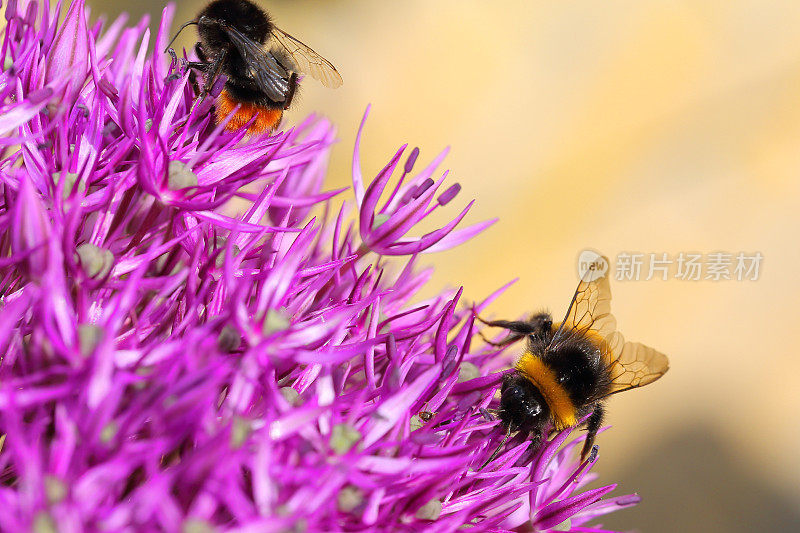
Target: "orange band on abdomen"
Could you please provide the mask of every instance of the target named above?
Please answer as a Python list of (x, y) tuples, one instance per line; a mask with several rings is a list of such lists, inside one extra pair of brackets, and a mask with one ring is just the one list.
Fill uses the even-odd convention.
[(235, 131), (241, 129), (251, 121), (255, 115), (256, 118), (248, 129), (248, 133), (253, 134), (274, 130), (280, 122), (283, 113), (282, 109), (270, 108), (249, 103), (242, 102), (234, 100), (226, 90), (223, 90), (217, 99), (216, 104), (216, 119), (217, 123), (221, 122), (233, 112), (237, 105), (240, 106), (230, 120), (226, 125), (225, 129), (229, 131)]

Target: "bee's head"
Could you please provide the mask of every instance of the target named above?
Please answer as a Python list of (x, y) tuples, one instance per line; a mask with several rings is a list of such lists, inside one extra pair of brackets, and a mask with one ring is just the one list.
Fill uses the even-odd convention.
[(514, 430), (529, 433), (535, 433), (540, 431), (549, 418), (550, 412), (547, 404), (543, 396), (533, 383), (520, 373), (513, 373), (505, 377), (501, 388), (500, 411), (500, 417), (504, 424)]
[(269, 15), (254, 3), (248, 0), (213, 0), (197, 15), (198, 29), (201, 39), (206, 45), (213, 48), (222, 46), (230, 48), (231, 42), (227, 32), (224, 27), (232, 27), (250, 40), (261, 44), (265, 43), (273, 27)]

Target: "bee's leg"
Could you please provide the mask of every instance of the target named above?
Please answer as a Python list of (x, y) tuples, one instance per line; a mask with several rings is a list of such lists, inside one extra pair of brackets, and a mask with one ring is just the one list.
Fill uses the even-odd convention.
[(592, 449), (596, 435), (602, 423), (604, 415), (604, 409), (601, 403), (596, 403), (594, 409), (587, 422), (587, 434), (581, 454), (581, 461), (584, 461)]
[(478, 332), (481, 338), (488, 344), (497, 347), (502, 347), (515, 342), (521, 339), (526, 335), (533, 331), (526, 322), (518, 321), (508, 321), (504, 320), (488, 321), (483, 320), (480, 316), (476, 315), (478, 320), (491, 327), (499, 327), (510, 330), (512, 333), (499, 342), (495, 342), (488, 339), (482, 332)]
[(496, 416), (497, 416), (499, 411), (496, 409), (489, 409), (481, 407), (479, 411), (485, 420), (490, 422), (494, 421)]
[(500, 327), (509, 330), (512, 334), (498, 344), (487, 340), (481, 332), (481, 337), (488, 343), (495, 346), (504, 346), (514, 342), (528, 335), (542, 335), (549, 330), (552, 324), (552, 319), (548, 313), (540, 313), (532, 317), (527, 321), (509, 321), (505, 320), (487, 321), (483, 320), (480, 316), (476, 315), (477, 319), (488, 326), (493, 327)]
[(194, 93), (195, 94), (199, 94), (200, 92), (200, 87), (197, 79), (197, 75), (195, 71), (193, 69), (189, 74), (189, 83), (191, 86)]
[(501, 442), (492, 454), (483, 464), (478, 470), (479, 471), (486, 467), (488, 464), (498, 456), (501, 450), (508, 440), (513, 430), (509, 425), (506, 429), (506, 433), (504, 437)]
[(525, 336), (521, 334), (514, 334), (510, 335), (504, 339), (499, 342), (495, 342), (488, 339), (482, 332), (478, 332), (479, 336), (481, 337), (484, 342), (492, 346), (498, 347), (502, 347), (513, 343), (523, 338)]
[(529, 464), (541, 447), (543, 441), (547, 440), (547, 435), (539, 430), (535, 430), (525, 435), (528, 440), (528, 446), (519, 460), (523, 464)]
[[(200, 63), (204, 67), (200, 69), (207, 72), (205, 83), (199, 96), (199, 101), (202, 101), (211, 90), (216, 80), (220, 75), (227, 53), (227, 49), (222, 49), (220, 52), (211, 63)], [(192, 66), (191, 61), (188, 65)]]
[(186, 61), (184, 64), (186, 68), (199, 70), (201, 71), (205, 71), (214, 64), (210, 61), (199, 43), (197, 43), (194, 49), (199, 61)]
[(165, 82), (173, 81), (180, 78), (181, 74), (180, 73), (180, 61), (179, 61), (176, 53), (173, 48), (168, 48), (167, 51), (171, 58), (171, 66), (173, 63), (176, 67), (176, 72), (168, 76), (165, 80)]
[(171, 57), (172, 64), (175, 64), (176, 68), (175, 72), (166, 78), (165, 82), (173, 81), (181, 78), (188, 67), (203, 69), (207, 66), (196, 62), (192, 63), (183, 58), (178, 58), (174, 48), (168, 48), (167, 51)]
[(541, 446), (543, 438), (542, 432), (534, 432), (530, 438), (530, 444), (528, 449), (534, 452), (538, 451)]
[(533, 316), (527, 321), (509, 321), (505, 320), (485, 321), (480, 316), (476, 315), (479, 321), (491, 327), (500, 327), (508, 330), (514, 333), (523, 335), (532, 334), (540, 334), (549, 329), (552, 325), (552, 319), (548, 313), (540, 313)]
[(179, 60), (174, 49), (170, 47), (166, 50), (170, 55), (174, 63), (179, 66), (178, 72), (171, 75), (167, 78), (167, 81), (172, 81), (181, 77), (181, 72), (185, 69), (191, 70), (189, 80), (195, 92), (199, 94), (200, 90), (196, 80), (196, 76), (194, 70), (206, 71), (211, 64), (200, 43), (195, 44), (194, 50), (197, 56), (200, 61), (188, 61), (183, 58)]
[(286, 109), (290, 106), (296, 91), (297, 85), (297, 73), (292, 72), (289, 79), (289, 86), (288, 91), (284, 100), (283, 109)]
[(202, 71), (206, 71), (210, 65), (210, 63), (198, 62), (184, 62), (184, 66), (189, 70), (189, 82), (195, 94), (200, 94), (201, 90), (197, 78), (196, 70)]
[(480, 316), (476, 315), (479, 321), (490, 327), (501, 327), (516, 333), (528, 334), (534, 331), (533, 327), (528, 322), (522, 321), (513, 321), (501, 320), (489, 321), (483, 320)]
[(204, 71), (208, 70), (212, 63), (205, 62), (201, 62), (187, 61), (185, 65), (190, 69)]
[(203, 49), (201, 45), (202, 44), (198, 42), (197, 44), (196, 42), (194, 49), (197, 56), (202, 62), (207, 63), (209, 62), (208, 59), (207, 55)]
[(185, 70), (189, 70), (189, 82), (195, 94), (200, 94), (201, 90), (197, 80), (196, 71), (206, 72), (209, 68), (213, 66), (213, 63), (209, 61), (199, 42), (195, 46), (195, 52), (200, 61), (188, 61), (184, 58), (178, 59), (173, 49), (168, 49), (173, 61), (180, 66), (177, 72), (168, 77), (166, 81), (171, 81), (180, 78)]

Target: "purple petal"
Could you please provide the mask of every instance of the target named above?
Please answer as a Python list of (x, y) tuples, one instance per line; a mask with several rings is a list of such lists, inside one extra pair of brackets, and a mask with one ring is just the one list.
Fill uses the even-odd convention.
[(362, 118), (356, 137), (352, 161), (352, 177), (353, 189), (356, 199), (357, 205), (361, 206), (365, 195), (364, 181), (360, 163), (361, 156), (360, 151), (361, 141), (364, 127), (370, 111), (371, 106), (368, 105)]
[(45, 73), (45, 83), (49, 83), (62, 78), (72, 78), (72, 91), (77, 90), (84, 77), (88, 72), (89, 62), (89, 38), (85, 15), (85, 5), (84, 0), (75, 0), (71, 4), (63, 22), (58, 31), (47, 55), (46, 59), (47, 65)]
[(381, 249), (381, 252), (386, 255), (409, 255), (422, 252), (427, 250), (443, 239), (460, 223), (474, 203), (474, 201), (468, 204), (467, 206), (458, 216), (443, 227), (427, 234), (420, 238), (411, 242), (403, 243), (398, 243), (385, 249)]
[(405, 389), (383, 402), (376, 412), (379, 418), (366, 434), (364, 438), (364, 446), (369, 447), (392, 428), (411, 405), (418, 401), (420, 396), (438, 377), (441, 372), (441, 364), (432, 366), (421, 375)]
[(604, 495), (616, 488), (616, 484), (607, 486), (585, 492), (581, 494), (564, 500), (558, 501), (546, 506), (535, 515), (534, 520), (537, 527), (541, 529), (548, 529), (561, 523), (578, 513), (591, 504), (597, 501)]
[(490, 220), (484, 221), (462, 229), (453, 231), (444, 237), (437, 243), (425, 249), (423, 253), (432, 253), (439, 252), (450, 249), (463, 243), (473, 238), (498, 221), (499, 219), (495, 218)]

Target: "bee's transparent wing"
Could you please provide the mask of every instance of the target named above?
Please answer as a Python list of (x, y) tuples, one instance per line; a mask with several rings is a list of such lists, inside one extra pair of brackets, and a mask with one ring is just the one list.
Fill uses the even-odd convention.
[[(591, 279), (597, 275), (594, 271), (587, 271), (578, 285), (565, 317), (559, 326), (553, 338), (554, 346), (560, 339), (568, 337), (571, 333), (585, 334), (593, 330), (603, 339), (616, 331), (616, 321), (610, 310), (611, 294), (607, 272), (601, 277), (597, 279)], [(602, 258), (608, 266), (608, 259), (604, 257)]]
[[(643, 386), (653, 382), (665, 374), (668, 369), (668, 360), (666, 356), (652, 348), (639, 343), (626, 342), (622, 334), (616, 330), (616, 320), (610, 311), (611, 294), (608, 273), (597, 279), (590, 279), (597, 276), (590, 271), (586, 273), (579, 284), (563, 322), (559, 326), (551, 344), (555, 347), (560, 339), (565, 339), (573, 335), (587, 336), (596, 340), (600, 346), (602, 355), (608, 365), (612, 381), (611, 388), (608, 395)], [(608, 266), (608, 259), (603, 258)]]
[(309, 47), (289, 34), (274, 26), (272, 33), (273, 40), (280, 48), (278, 54), (282, 50), (286, 55), (286, 59), (291, 62), (298, 72), (307, 74), (321, 82), (325, 86), (331, 88), (337, 88), (342, 85), (343, 81), (341, 76), (333, 65), (326, 59)]
[(665, 355), (648, 346), (633, 342), (625, 342), (619, 352), (614, 354), (609, 366), (612, 379), (612, 385), (609, 395), (643, 386), (655, 381), (665, 374), (669, 368), (668, 359)]

